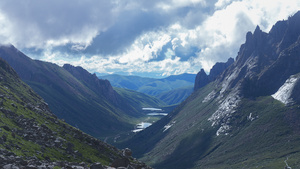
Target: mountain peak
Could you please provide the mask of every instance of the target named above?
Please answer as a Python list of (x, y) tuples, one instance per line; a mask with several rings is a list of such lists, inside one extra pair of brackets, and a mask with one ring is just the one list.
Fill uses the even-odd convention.
[(217, 62), (211, 69), (209, 75), (206, 74), (204, 70), (205, 69), (201, 69), (199, 73), (197, 75), (195, 80), (194, 91), (198, 90), (198, 89), (203, 87), (209, 83), (213, 81), (226, 69), (234, 62), (234, 60), (233, 58), (229, 58), (226, 63), (221, 62)]
[(209, 83), (209, 79), (207, 74), (205, 73), (204, 69), (201, 69), (199, 73), (196, 75), (194, 89), (195, 91), (200, 88), (204, 87), (205, 85)]
[(259, 26), (258, 24), (255, 29), (254, 34), (261, 33), (262, 31)]

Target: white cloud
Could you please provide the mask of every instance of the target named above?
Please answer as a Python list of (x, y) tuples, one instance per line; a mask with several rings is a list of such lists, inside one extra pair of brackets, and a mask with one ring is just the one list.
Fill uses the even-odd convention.
[(197, 5), (206, 6), (206, 1), (204, 0), (165, 0), (167, 1), (162, 1), (158, 3), (157, 3), (156, 7), (167, 11), (170, 10), (172, 10), (183, 7), (195, 6)]
[(165, 34), (163, 33), (165, 32), (149, 32), (145, 34), (144, 34), (137, 39), (135, 41), (125, 54), (121, 55), (120, 56), (119, 62), (122, 63), (127, 63), (141, 61), (147, 62), (158, 57), (159, 52), (161, 52), (163, 46), (167, 44), (171, 40), (169, 35)]
[(101, 0), (91, 0), (87, 1), (73, 0), (66, 0), (62, 1), (58, 0), (40, 1), (24, 0), (20, 1), (14, 0), (8, 1), (0, 1), (0, 13), (1, 17), (0, 24), (5, 32), (1, 31), (1, 41), (7, 41), (15, 45), (20, 48), (27, 47), (38, 47), (42, 48), (46, 46), (60, 45), (68, 43), (89, 44), (98, 33), (107, 29), (113, 23), (115, 16), (112, 10), (115, 7), (109, 1)]
[[(101, 0), (90, 0), (86, 1), (76, 0), (58, 1), (60, 0), (34, 2), (30, 0), (20, 0), (0, 1), (0, 42), (12, 43), (18, 47), (39, 47), (44, 49), (43, 60), (54, 62), (59, 64), (68, 63), (83, 67), (91, 71), (105, 72), (124, 71), (131, 73), (138, 72), (155, 72), (166, 75), (188, 72), (195, 73), (203, 68), (207, 71), (217, 62), (226, 60), (230, 57), (235, 57), (241, 44), (245, 41), (246, 31), (253, 31), (258, 24), (263, 30), (268, 32), (276, 21), (286, 19), (300, 8), (300, 1), (296, 0), (181, 0), (156, 0), (150, 1), (116, 0), (109, 1)], [(54, 51), (53, 47), (70, 43), (70, 49), (81, 51), (87, 49), (91, 44), (95, 47), (109, 48), (112, 52), (87, 54), (88, 53), (72, 55), (64, 51)], [(103, 39), (98, 45), (93, 38), (104, 35), (110, 40)], [(122, 48), (121, 52), (114, 52), (118, 46)]]

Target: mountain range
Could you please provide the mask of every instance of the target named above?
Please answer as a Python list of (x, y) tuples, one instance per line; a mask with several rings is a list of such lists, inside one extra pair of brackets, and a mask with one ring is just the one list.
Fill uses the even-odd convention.
[[(98, 79), (95, 74), (91, 74), (83, 68), (74, 66), (67, 64), (62, 67), (51, 63), (31, 59), (15, 48), (15, 47), (11, 45), (9, 46), (0, 46), (0, 57), (7, 61), (14, 69), (23, 81), (24, 81), (48, 103), (50, 108), (56, 116), (81, 130), (98, 138), (104, 139), (106, 137), (113, 136), (123, 132), (127, 132), (133, 129), (139, 118), (145, 116), (142, 111), (142, 107), (159, 107), (162, 103), (150, 97), (147, 98), (148, 103), (145, 101), (142, 106), (139, 102), (133, 105), (113, 89), (109, 81)], [(130, 96), (133, 100), (137, 95), (133, 94)]]
[(108, 79), (113, 87), (123, 88), (132, 90), (152, 96), (153, 96), (169, 105), (173, 105), (181, 103), (184, 100), (192, 93), (196, 75), (194, 74), (189, 74), (185, 73), (185, 74), (176, 75), (172, 75), (162, 79), (150, 78), (135, 76), (124, 76), (115, 74), (102, 76), (97, 76), (101, 79)]
[(55, 116), (50, 110), (47, 103), (39, 96), (27, 85), (19, 79), (17, 74), (4, 60), (0, 58), (0, 147), (0, 168), (6, 169), (31, 168), (93, 168), (102, 169), (112, 167), (151, 168), (131, 157), (131, 150), (127, 149), (121, 150), (96, 139), (69, 125)]
[[(300, 11), (286, 20), (278, 21), (268, 33), (262, 31), (258, 25), (253, 32), (246, 33), (245, 42), (241, 46), (235, 59), (231, 58), (225, 63), (216, 63), (207, 75), (203, 69), (196, 75), (186, 74), (159, 79), (112, 75), (99, 78), (81, 67), (76, 67), (66, 63), (62, 68), (55, 64), (31, 59), (11, 45), (0, 47), (0, 167), (5, 168), (77, 168), (109, 168), (108, 165), (115, 168), (151, 168), (131, 156), (137, 157), (149, 165), (159, 169), (238, 168), (300, 168), (300, 53)], [(165, 107), (172, 110), (170, 113), (140, 132), (128, 134), (140, 119), (151, 119), (141, 110), (146, 107), (151, 108)], [(114, 145), (123, 149), (122, 151), (93, 137), (105, 139), (127, 135)]]
[(300, 129), (300, 87), (300, 11), (286, 20), (278, 21), (268, 33), (263, 32), (258, 25), (254, 32), (247, 32), (246, 41), (242, 44), (235, 60), (229, 60), (230, 64), (226, 64), (221, 67), (228, 67), (216, 76), (211, 77), (202, 70), (197, 75), (193, 94), (166, 116), (151, 126), (136, 135), (128, 141), (118, 145), (121, 147), (125, 145), (133, 149), (135, 155), (150, 165), (160, 169), (205, 168), (300, 168), (300, 137), (299, 133)]

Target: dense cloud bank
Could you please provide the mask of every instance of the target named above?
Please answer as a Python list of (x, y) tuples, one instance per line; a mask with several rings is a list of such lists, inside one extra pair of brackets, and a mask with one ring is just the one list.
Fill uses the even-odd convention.
[(202, 68), (207, 72), (216, 62), (225, 61), (230, 57), (235, 57), (241, 43), (245, 41), (246, 32), (255, 30), (256, 25), (260, 25), (261, 29), (268, 31), (277, 20), (286, 19), (300, 9), (300, 2), (296, 0), (262, 0), (168, 0), (141, 1), (127, 0), (90, 0), (86, 1), (74, 0), (68, 0), (62, 1), (56, 0), (38, 1), (28, 0), (16, 1), (0, 1), (0, 39), (2, 43), (11, 43), (16, 46), (31, 57), (60, 64), (69, 63), (81, 66), (93, 72), (107, 73), (124, 72), (131, 74), (158, 76), (186, 73), (196, 73)]

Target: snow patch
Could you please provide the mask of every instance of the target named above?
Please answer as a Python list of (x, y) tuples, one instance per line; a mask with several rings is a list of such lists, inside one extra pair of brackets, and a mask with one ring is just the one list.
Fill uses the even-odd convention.
[(278, 100), (287, 105), (288, 104), (293, 102), (292, 98), (291, 97), (292, 92), (294, 87), (295, 87), (296, 84), (299, 79), (299, 76), (292, 75), (289, 79), (287, 79), (285, 83), (280, 87), (278, 91), (274, 94), (271, 96), (275, 99)]
[(252, 116), (252, 114), (251, 112), (247, 118), (247, 120), (250, 120), (251, 121), (255, 120), (255, 117)]
[(164, 126), (164, 128), (163, 132), (167, 131), (167, 130), (173, 126), (176, 122), (177, 121), (172, 121), (171, 123)]

